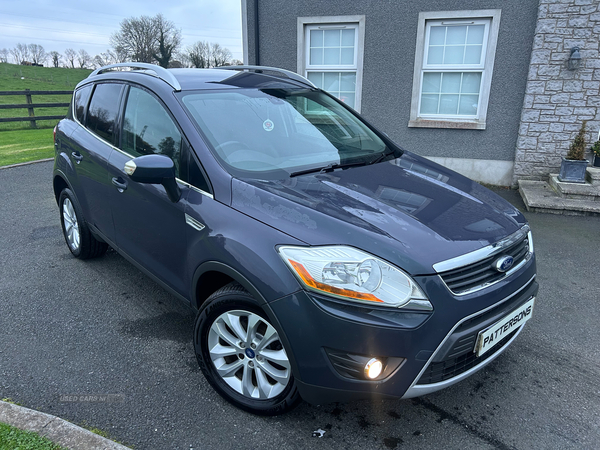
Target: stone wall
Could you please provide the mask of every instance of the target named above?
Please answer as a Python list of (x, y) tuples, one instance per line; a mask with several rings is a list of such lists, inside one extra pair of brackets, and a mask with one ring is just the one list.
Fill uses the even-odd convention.
[[(599, 42), (600, 30), (600, 0), (540, 0), (537, 23), (515, 156), (514, 183), (518, 179), (547, 179), (550, 173), (558, 173), (561, 157), (565, 155), (572, 140), (579, 130), (583, 121), (588, 121), (587, 141), (589, 145), (599, 137), (600, 121), (598, 110), (600, 103), (600, 67)], [(579, 46), (582, 59), (580, 70), (568, 71), (566, 64), (573, 46)]]

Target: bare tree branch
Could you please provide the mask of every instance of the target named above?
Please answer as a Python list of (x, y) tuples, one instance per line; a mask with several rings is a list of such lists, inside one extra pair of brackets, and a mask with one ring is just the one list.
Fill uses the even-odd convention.
[(34, 65), (43, 64), (47, 61), (48, 56), (45, 50), (42, 45), (34, 44), (29, 44), (28, 48), (31, 59), (31, 61)]
[(71, 48), (69, 48), (65, 50), (64, 55), (66, 62), (66, 66), (70, 68), (75, 68), (75, 59), (77, 55), (77, 53)]

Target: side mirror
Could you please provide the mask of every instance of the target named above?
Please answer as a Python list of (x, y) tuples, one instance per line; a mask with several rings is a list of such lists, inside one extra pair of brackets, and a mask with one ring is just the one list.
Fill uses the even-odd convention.
[(175, 167), (173, 161), (168, 157), (163, 155), (154, 154), (150, 155), (146, 155), (135, 158), (127, 162), (124, 167), (125, 173), (135, 182), (151, 184), (159, 184), (163, 185), (170, 200), (175, 203), (178, 202), (181, 196), (181, 191), (175, 179)]

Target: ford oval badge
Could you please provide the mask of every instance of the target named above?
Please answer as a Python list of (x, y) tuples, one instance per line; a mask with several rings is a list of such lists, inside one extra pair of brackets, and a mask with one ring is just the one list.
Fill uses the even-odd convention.
[(494, 266), (495, 269), (500, 272), (505, 272), (507, 271), (513, 266), (514, 260), (512, 256), (503, 256), (495, 261)]

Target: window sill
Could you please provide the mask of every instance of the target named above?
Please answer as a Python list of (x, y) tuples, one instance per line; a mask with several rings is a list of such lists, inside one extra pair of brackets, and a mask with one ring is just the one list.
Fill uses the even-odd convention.
[(484, 130), (486, 129), (486, 123), (474, 120), (470, 121), (437, 120), (421, 119), (414, 120), (410, 120), (407, 127), (424, 128), (432, 128), (455, 129), (461, 129)]

